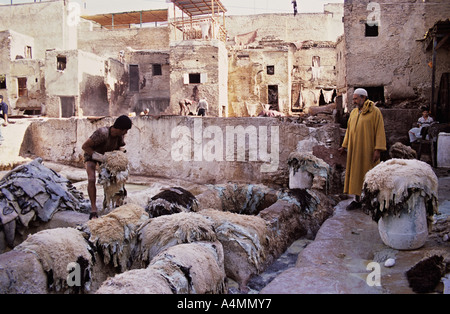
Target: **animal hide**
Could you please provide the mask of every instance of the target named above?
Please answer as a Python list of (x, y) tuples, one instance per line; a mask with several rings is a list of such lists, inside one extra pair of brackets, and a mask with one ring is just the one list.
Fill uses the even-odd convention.
[(98, 183), (103, 185), (104, 190), (103, 211), (108, 212), (124, 204), (124, 200), (127, 195), (125, 184), (128, 178), (128, 159), (125, 153), (120, 151), (105, 152), (106, 161), (100, 165), (100, 171), (98, 181)]
[(149, 214), (150, 218), (158, 217), (158, 216), (174, 214), (175, 213), (197, 211), (198, 207), (198, 202), (194, 195), (188, 191), (180, 187), (174, 187), (169, 189), (166, 189), (154, 196), (148, 204), (145, 209)]
[(293, 169), (294, 174), (299, 170), (305, 171), (309, 173), (313, 176), (313, 183), (312, 188), (320, 189), (327, 188), (328, 179), (331, 171), (330, 166), (321, 159), (317, 157), (312, 154), (308, 153), (293, 152), (289, 155), (288, 159), (288, 163), (289, 167)]
[(81, 289), (87, 291), (90, 289), (91, 268), (93, 263), (92, 256), (93, 253), (88, 242), (85, 239), (80, 231), (72, 228), (57, 228), (41, 231), (28, 237), (24, 242), (17, 246), (14, 250), (24, 252), (30, 252), (36, 255), (44, 270), (47, 275), (47, 279), (48, 289), (58, 292), (63, 292), (70, 289), (67, 283), (68, 269), (68, 264), (76, 262), (81, 266)]
[(17, 227), (27, 228), (30, 222), (35, 220), (46, 222), (50, 220), (57, 211), (64, 210), (71, 210), (83, 212), (87, 211), (87, 202), (84, 198), (82, 192), (77, 191), (70, 181), (43, 165), (41, 158), (38, 158), (27, 164), (19, 166), (6, 174), (0, 182), (0, 225), (4, 229), (8, 246), (13, 247), (16, 229)]
[(433, 256), (421, 261), (414, 266), (406, 272), (406, 276), (408, 280), (410, 286), (414, 292), (419, 293), (431, 293), (436, 288), (445, 272), (446, 267), (442, 256), (433, 255)]
[(117, 275), (112, 278), (108, 278), (96, 292), (96, 294), (173, 294), (170, 286), (166, 279), (156, 270), (151, 268), (147, 268), (145, 269), (139, 269), (127, 271)]
[(403, 159), (415, 159), (417, 158), (417, 154), (415, 150), (414, 150), (410, 147), (403, 144), (399, 142), (396, 142), (396, 143), (392, 145), (389, 151), (389, 156), (394, 159), (394, 158)]
[(139, 228), (138, 232), (137, 257), (134, 259), (142, 263), (141, 267), (146, 267), (155, 256), (161, 252), (172, 246), (184, 243), (190, 243), (200, 241), (209, 241), (213, 242), (217, 240), (212, 221), (197, 213), (177, 213), (172, 215), (166, 215), (150, 219)]
[(169, 282), (172, 289), (175, 294), (221, 294), (226, 293), (227, 289), (224, 267), (224, 254), (222, 246), (220, 242), (194, 242), (196, 243), (182, 244), (174, 246), (161, 253), (153, 259), (149, 267), (156, 270)]
[(111, 263), (115, 267), (119, 267), (123, 270), (129, 269), (130, 263), (131, 253), (135, 245), (136, 231), (139, 226), (148, 219), (148, 215), (141, 206), (133, 204), (127, 204), (117, 208), (110, 213), (93, 220), (88, 221), (87, 223), (79, 227), (88, 241), (100, 252), (105, 264)]
[(373, 219), (377, 221), (382, 215), (387, 213), (398, 214), (408, 206), (407, 202), (414, 202), (420, 195), (425, 200), (428, 217), (438, 212), (438, 179), (431, 166), (424, 162), (418, 160), (398, 159), (391, 159), (381, 163), (366, 173), (363, 188), (362, 201), (372, 213)]
[(258, 30), (256, 30), (251, 32), (235, 36), (235, 44), (237, 45), (246, 46), (256, 41)]
[(209, 209), (198, 212), (202, 215), (213, 220), (218, 240), (222, 243), (225, 257), (225, 269), (227, 276), (233, 279), (240, 284), (243, 289), (251, 276), (257, 274), (263, 270), (272, 234), (268, 224), (265, 220), (259, 217), (230, 213)]

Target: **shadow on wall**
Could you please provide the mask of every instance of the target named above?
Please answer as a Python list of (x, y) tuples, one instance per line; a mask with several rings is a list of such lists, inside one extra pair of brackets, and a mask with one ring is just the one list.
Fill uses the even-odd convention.
[(104, 82), (104, 77), (98, 76), (93, 76), (85, 74), (83, 76), (84, 88), (82, 88), (83, 92), (81, 93), (80, 104), (84, 116), (90, 116), (109, 115), (109, 110), (108, 93), (107, 88)]

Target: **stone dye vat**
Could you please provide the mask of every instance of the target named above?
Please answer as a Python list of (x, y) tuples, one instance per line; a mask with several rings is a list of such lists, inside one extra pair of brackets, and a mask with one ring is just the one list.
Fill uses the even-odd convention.
[[(241, 292), (245, 292), (250, 278), (261, 273), (282, 254), (293, 241), (304, 236), (314, 236), (322, 222), (332, 213), (332, 207), (321, 190), (280, 190), (261, 185), (228, 183), (220, 185), (197, 185), (191, 189), (166, 186), (149, 201), (146, 208), (131, 203), (123, 205), (100, 217), (89, 221), (76, 228), (61, 228), (37, 232), (17, 248), (0, 256), (0, 291), (6, 293), (130, 293), (224, 293), (228, 291), (226, 278), (234, 279), (239, 285)], [(79, 270), (80, 285), (75, 285), (66, 279)], [(205, 267), (214, 271), (204, 272)], [(60, 254), (52, 253), (55, 248)], [(60, 256), (55, 260), (51, 256)]]

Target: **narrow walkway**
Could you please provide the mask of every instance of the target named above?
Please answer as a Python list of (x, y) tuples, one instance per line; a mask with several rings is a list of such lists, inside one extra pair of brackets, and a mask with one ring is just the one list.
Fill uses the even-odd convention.
[[(408, 270), (421, 260), (434, 254), (443, 255), (445, 260), (450, 260), (450, 241), (444, 242), (440, 234), (432, 232), (424, 246), (418, 250), (408, 251), (398, 251), (384, 245), (379, 235), (377, 225), (371, 218), (361, 210), (348, 212), (345, 208), (351, 200), (341, 201), (336, 207), (334, 215), (323, 224), (314, 241), (305, 248), (298, 256), (296, 266), (288, 269), (278, 276), (261, 291), (262, 294), (307, 294), (340, 293), (349, 294), (414, 293), (410, 287), (405, 275)], [(450, 190), (448, 186), (450, 182), (450, 176), (439, 178), (440, 187), (439, 191), (440, 211), (444, 217), (450, 217)], [(373, 262), (378, 262), (381, 276), (380, 281), (381, 286), (369, 285), (374, 283), (373, 268), (367, 266)], [(392, 268), (385, 267), (384, 262), (389, 258), (394, 258), (397, 262)], [(449, 224), (447, 219), (447, 230)]]

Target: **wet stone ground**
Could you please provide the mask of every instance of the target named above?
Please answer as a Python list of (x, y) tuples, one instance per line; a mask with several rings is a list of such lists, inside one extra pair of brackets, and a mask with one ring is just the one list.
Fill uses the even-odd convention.
[[(249, 290), (246, 293), (251, 294), (257, 294), (267, 285), (274, 279), (284, 271), (289, 268), (294, 267), (297, 261), (298, 256), (302, 250), (306, 248), (313, 241), (305, 238), (300, 238), (291, 244), (291, 246), (261, 274), (250, 279), (247, 286)], [(242, 294), (246, 292), (239, 291), (237, 283), (230, 279), (228, 279), (228, 294)]]

